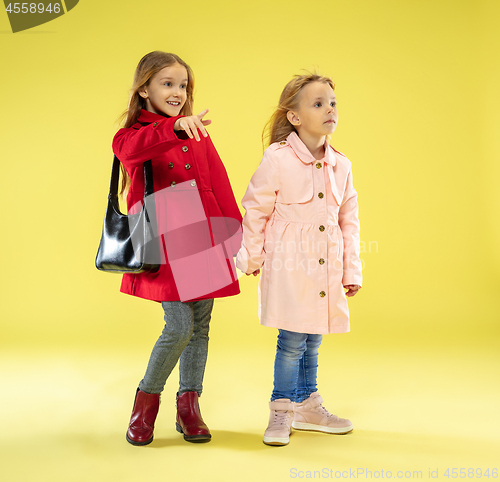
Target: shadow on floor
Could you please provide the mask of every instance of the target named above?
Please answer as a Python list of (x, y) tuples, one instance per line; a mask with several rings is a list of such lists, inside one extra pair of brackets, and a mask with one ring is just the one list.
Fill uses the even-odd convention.
[(202, 447), (207, 446), (215, 447), (225, 449), (243, 451), (258, 451), (275, 448), (263, 444), (261, 434), (237, 432), (218, 430), (211, 430), (212, 438), (210, 442), (206, 443), (193, 443), (184, 441), (181, 435), (174, 438), (156, 438), (150, 445), (151, 448), (159, 448), (176, 446), (189, 445)]

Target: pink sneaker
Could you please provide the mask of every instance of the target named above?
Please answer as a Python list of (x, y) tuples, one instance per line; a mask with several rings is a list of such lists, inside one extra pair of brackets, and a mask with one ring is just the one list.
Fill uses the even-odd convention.
[(315, 391), (307, 399), (300, 403), (295, 403), (295, 410), (292, 428), (299, 430), (316, 431), (334, 434), (344, 434), (352, 431), (353, 427), (350, 421), (331, 414), (322, 406), (323, 400), (321, 396)]
[(270, 414), (269, 423), (264, 435), (263, 442), (268, 445), (282, 446), (289, 444), (289, 436), (291, 432), (291, 427), (294, 415), (294, 403), (289, 400), (291, 399), (279, 399), (269, 402)]

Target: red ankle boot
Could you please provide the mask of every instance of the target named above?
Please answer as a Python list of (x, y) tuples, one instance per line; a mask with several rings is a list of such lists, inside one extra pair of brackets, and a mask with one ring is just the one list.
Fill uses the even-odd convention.
[(142, 391), (138, 387), (136, 394), (131, 418), (126, 436), (127, 441), (134, 445), (147, 445), (153, 441), (153, 433), (155, 420), (159, 409), (160, 399), (160, 394), (149, 394)]
[(193, 442), (208, 442), (211, 438), (210, 432), (203, 420), (200, 412), (198, 400), (198, 393), (195, 391), (190, 391), (177, 396), (177, 408), (176, 427), (177, 431), (183, 434), (186, 441)]

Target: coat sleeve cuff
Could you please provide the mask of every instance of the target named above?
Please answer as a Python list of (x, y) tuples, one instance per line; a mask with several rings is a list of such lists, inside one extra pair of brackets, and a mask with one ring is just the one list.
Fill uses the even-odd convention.
[(247, 272), (248, 268), (248, 261), (246, 253), (246, 250), (242, 247), (238, 252), (236, 256), (236, 267), (241, 271), (245, 273)]
[(358, 285), (362, 288), (362, 276), (363, 275), (358, 272), (349, 272), (348, 270), (344, 270), (342, 281), (343, 286), (350, 285)]

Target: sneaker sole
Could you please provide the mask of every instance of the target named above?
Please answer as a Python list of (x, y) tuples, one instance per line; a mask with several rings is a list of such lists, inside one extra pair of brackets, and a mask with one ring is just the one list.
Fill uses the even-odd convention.
[(263, 443), (267, 445), (276, 446), (281, 446), (288, 445), (289, 443), (289, 438), (268, 437), (264, 437), (263, 439)]
[(297, 430), (308, 431), (312, 431), (325, 433), (336, 434), (345, 434), (349, 433), (353, 431), (353, 427), (352, 425), (345, 427), (334, 428), (325, 426), (307, 423), (299, 422), (292, 422), (292, 427)]

